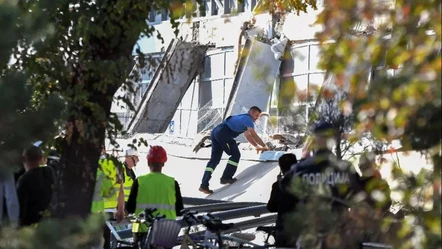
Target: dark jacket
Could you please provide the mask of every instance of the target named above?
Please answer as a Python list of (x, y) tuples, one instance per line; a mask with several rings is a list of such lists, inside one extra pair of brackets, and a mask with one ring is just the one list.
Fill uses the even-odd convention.
[[(280, 188), (285, 192), (292, 194), (296, 200), (295, 207), (300, 208), (300, 204), (307, 204), (313, 202), (313, 208), (318, 208), (317, 212), (322, 208), (326, 208), (330, 205), (331, 209), (330, 212), (335, 213), (333, 219), (340, 219), (341, 215), (347, 213), (348, 207), (345, 203), (350, 199), (357, 183), (357, 179), (358, 175), (353, 166), (349, 162), (337, 159), (335, 155), (329, 150), (321, 150), (316, 152), (313, 156), (302, 161), (292, 167), (292, 168), (281, 181)], [(312, 213), (308, 215), (313, 215), (318, 217), (318, 221), (315, 225), (315, 230), (319, 232), (326, 232), (332, 227), (336, 226), (327, 221), (326, 217), (319, 214)], [(301, 213), (297, 213), (296, 222), (300, 222), (300, 224), (294, 224), (296, 231), (291, 231), (291, 237), (295, 238), (301, 234), (303, 229), (303, 224)], [(310, 208), (303, 205), (303, 210), (306, 211)], [(343, 224), (337, 220), (335, 220), (339, 224)]]
[(132, 180), (133, 181), (137, 180), (136, 179), (136, 175), (134, 171), (127, 166), (126, 162), (123, 163), (123, 164), (126, 171), (127, 176), (129, 176)]
[(48, 167), (38, 167), (27, 171), (20, 177), (17, 183), (17, 192), (20, 208), (19, 226), (28, 226), (39, 222), (44, 217), (44, 213), (49, 206), (52, 196), (55, 179), (53, 168)]
[(276, 229), (276, 237), (275, 246), (282, 247), (289, 247), (290, 245), (287, 241), (284, 234), (285, 229), (284, 228), (284, 217), (286, 214), (294, 211), (296, 206), (297, 199), (292, 195), (286, 192), (281, 190), (280, 185), (280, 181), (275, 181), (277, 182), (273, 183), (270, 198), (267, 204), (267, 208), (269, 212), (277, 212)]
[[(131, 188), (130, 194), (128, 198), (128, 200), (126, 204), (126, 211), (129, 213), (135, 213), (136, 207), (136, 201), (138, 193), (139, 186), (138, 181), (138, 179), (135, 179)], [(181, 194), (179, 185), (177, 181), (175, 179), (175, 194), (176, 200), (175, 207), (177, 217), (182, 215), (182, 210), (184, 209), (182, 196)]]
[[(316, 152), (313, 156), (302, 161), (292, 168), (285, 178), (282, 179), (281, 184), (282, 189), (286, 189), (290, 186), (294, 179), (299, 179), (302, 185), (313, 190), (314, 191), (316, 186), (325, 185), (329, 188), (331, 195), (329, 200), (348, 200), (353, 193), (358, 183), (358, 179), (359, 177), (355, 169), (352, 164), (346, 161), (340, 160), (329, 150), (321, 150)], [(339, 201), (333, 201), (333, 208), (341, 208), (343, 204)], [(305, 201), (303, 197), (301, 201)]]

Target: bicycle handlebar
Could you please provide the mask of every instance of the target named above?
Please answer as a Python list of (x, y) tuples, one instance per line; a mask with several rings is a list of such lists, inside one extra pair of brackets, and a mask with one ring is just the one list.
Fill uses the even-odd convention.
[(164, 215), (157, 215), (155, 216), (152, 214), (158, 210), (155, 208), (147, 208), (137, 216), (133, 215), (135, 214), (130, 214), (127, 216), (133, 224), (134, 222), (143, 223), (151, 223), (156, 219), (163, 219), (167, 217)]
[(203, 215), (194, 216), (198, 213), (197, 212), (188, 210), (183, 210), (183, 218), (187, 223), (190, 226), (196, 223), (201, 222), (209, 231), (214, 232), (219, 232), (227, 229), (233, 227), (234, 223), (224, 224), (222, 220), (217, 217), (214, 216), (210, 213)]

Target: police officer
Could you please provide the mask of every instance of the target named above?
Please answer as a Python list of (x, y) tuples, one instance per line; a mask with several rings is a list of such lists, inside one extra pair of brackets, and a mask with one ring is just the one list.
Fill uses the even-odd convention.
[[(127, 203), (126, 207), (127, 213), (133, 213), (137, 215), (142, 212), (147, 208), (156, 208), (157, 212), (153, 215), (165, 215), (166, 219), (176, 219), (177, 216), (181, 215), (181, 211), (183, 210), (183, 202), (179, 185), (175, 179), (162, 173), (162, 169), (167, 160), (167, 154), (164, 148), (160, 146), (152, 146), (149, 151), (147, 158), (148, 165), (150, 169), (150, 173), (138, 177), (133, 183)], [(138, 231), (133, 231), (137, 240), (141, 239), (145, 235), (147, 230), (145, 226), (141, 226)]]
[(220, 180), (221, 184), (233, 184), (237, 179), (233, 177), (237, 169), (241, 154), (234, 138), (243, 133), (250, 144), (251, 144), (255, 147), (257, 151), (263, 151), (268, 150), (265, 144), (256, 132), (254, 122), (263, 115), (260, 108), (254, 106), (249, 109), (248, 113), (238, 115), (230, 116), (223, 122), (213, 129), (211, 133), (211, 142), (212, 144), (211, 157), (206, 167), (199, 190), (200, 191), (206, 194), (211, 194), (214, 192), (209, 189), (209, 182), (214, 171), (221, 159), (223, 152), (225, 152), (230, 156), (223, 174)]
[[(285, 175), (281, 182), (281, 189), (290, 193), (299, 201), (296, 205), (312, 203), (317, 207), (323, 204), (327, 205), (331, 204), (331, 212), (339, 216), (349, 208), (344, 203), (349, 199), (353, 189), (355, 188), (358, 176), (354, 168), (349, 162), (338, 159), (331, 150), (334, 145), (335, 131), (332, 125), (326, 122), (321, 121), (313, 125), (311, 141), (309, 141), (309, 148), (304, 148), (303, 153), (303, 159), (292, 167), (289, 173)], [(315, 224), (317, 229), (323, 233), (325, 227), (325, 223)]]

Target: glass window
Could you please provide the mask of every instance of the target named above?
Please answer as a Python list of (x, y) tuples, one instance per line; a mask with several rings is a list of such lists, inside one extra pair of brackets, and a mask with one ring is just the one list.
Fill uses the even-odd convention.
[(151, 81), (153, 74), (150, 70), (142, 69), (141, 72), (142, 73), (141, 80), (143, 83), (147, 83)]
[(293, 78), (295, 85), (295, 94), (294, 99), (295, 103), (304, 102), (309, 101), (307, 100), (308, 80), (308, 75), (306, 74), (304, 75), (294, 76)]
[(224, 67), (224, 53), (219, 53), (211, 55), (210, 55), (204, 58), (204, 66), (203, 79), (215, 78), (219, 78), (223, 77), (225, 72)]
[(309, 74), (309, 88), (308, 88), (310, 100), (308, 101), (315, 101), (317, 97), (321, 87), (322, 86), (324, 81), (325, 73), (317, 73), (313, 74)]
[(293, 72), (295, 74), (299, 74), (304, 73), (308, 71), (309, 61), (308, 55), (309, 53), (309, 46), (302, 46), (304, 47), (299, 47), (291, 49), (291, 55), (294, 61), (294, 65)]
[(202, 108), (211, 101), (212, 96), (212, 92), (211, 87), (212, 85), (210, 81), (203, 81), (198, 85), (200, 86), (199, 93), (199, 107)]
[(161, 22), (162, 20), (162, 15), (163, 17), (162, 12), (161, 10), (157, 10), (155, 13), (155, 22)]
[(141, 96), (143, 96), (147, 90), (149, 85), (149, 83), (143, 83), (145, 82), (141, 83), (141, 87), (140, 90)]
[(199, 99), (198, 98), (197, 92), (194, 92), (194, 90), (196, 91), (198, 90), (194, 82), (193, 81), (184, 95), (181, 101), (182, 104), (182, 108), (187, 109), (195, 109), (197, 108), (196, 104), (195, 99)]
[(225, 79), (224, 86), (224, 105), (223, 105), (224, 107), (227, 106), (228, 100), (230, 96), (232, 87), (233, 85), (233, 79)]
[(219, 78), (224, 76), (225, 74), (225, 70), (224, 65), (225, 67), (224, 53), (219, 53), (217, 54), (211, 55), (211, 77), (214, 78)]
[(215, 80), (211, 82), (212, 98), (212, 107), (215, 108), (223, 108), (224, 106), (224, 98), (223, 93), (224, 87), (223, 80)]
[(320, 49), (319, 45), (310, 45), (310, 61), (309, 70), (312, 71), (319, 71), (319, 64), (318, 66), (320, 59)]
[(202, 78), (205, 79), (211, 78), (211, 58), (210, 56), (206, 56), (204, 59), (203, 64), (203, 69)]
[(293, 77), (284, 77), (286, 78), (281, 78), (278, 100), (278, 107), (284, 109), (289, 109), (292, 104), (294, 99), (295, 87), (295, 82), (293, 81)]
[(226, 57), (225, 61), (226, 69), (225, 75), (228, 76), (233, 76), (234, 72), (234, 68), (236, 63), (237, 55), (236, 53), (232, 51), (233, 52), (226, 52)]

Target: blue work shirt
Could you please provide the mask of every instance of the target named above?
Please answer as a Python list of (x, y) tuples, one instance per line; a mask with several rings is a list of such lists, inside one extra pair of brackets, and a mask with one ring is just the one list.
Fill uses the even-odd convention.
[(248, 114), (242, 114), (238, 115), (235, 115), (228, 118), (227, 118), (225, 122), (230, 129), (234, 132), (239, 133), (244, 133), (250, 126), (250, 128), (254, 128), (255, 126), (253, 121), (250, 115)]

